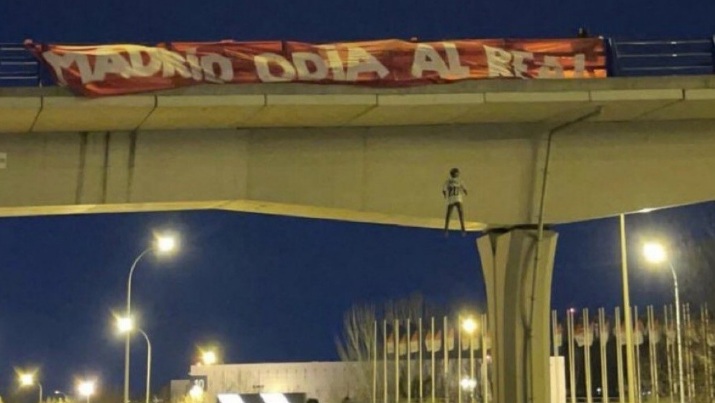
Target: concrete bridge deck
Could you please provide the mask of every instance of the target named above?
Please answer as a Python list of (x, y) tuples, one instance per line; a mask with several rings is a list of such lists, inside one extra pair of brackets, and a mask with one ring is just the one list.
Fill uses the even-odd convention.
[(79, 131), (133, 131), (142, 130), (266, 128), (275, 127), (363, 127), (387, 126), (565, 121), (600, 106), (603, 112), (591, 120), (609, 122), (715, 119), (715, 76), (688, 77), (622, 78), (576, 80), (489, 80), (395, 89), (382, 89), (351, 86), (329, 86), (302, 84), (206, 85), (154, 93), (94, 99), (76, 97), (61, 88), (36, 88), (0, 89), (0, 132), (11, 133)]

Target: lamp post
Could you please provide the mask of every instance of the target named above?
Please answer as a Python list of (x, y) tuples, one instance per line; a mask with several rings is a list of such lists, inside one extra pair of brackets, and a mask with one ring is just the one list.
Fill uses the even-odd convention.
[(152, 352), (152, 348), (150, 340), (146, 332), (139, 328), (135, 328), (132, 318), (122, 317), (117, 319), (117, 327), (120, 333), (130, 335), (135, 330), (141, 334), (144, 337), (147, 344), (147, 357), (146, 380), (146, 390), (145, 403), (150, 403), (151, 387), (151, 372)]
[(682, 344), (679, 294), (678, 277), (672, 262), (668, 259), (666, 251), (662, 244), (651, 242), (645, 244), (643, 250), (644, 255), (648, 261), (654, 264), (659, 264), (667, 261), (669, 267), (673, 278), (674, 286), (675, 307), (676, 315), (676, 329), (677, 347), (678, 359), (679, 385), (678, 389), (679, 393), (679, 403), (685, 403), (683, 376), (683, 365)]
[[(136, 257), (131, 266), (129, 273), (127, 284), (127, 289), (126, 312), (125, 318), (131, 321), (131, 289), (133, 274), (139, 262), (144, 256), (153, 251), (160, 254), (166, 254), (175, 250), (177, 246), (175, 237), (169, 236), (157, 236), (152, 246), (146, 249)], [(129, 386), (130, 364), (130, 334), (127, 332), (125, 340), (125, 357), (124, 380), (124, 403), (129, 403)]]
[(626, 357), (626, 371), (628, 383), (628, 403), (636, 403), (636, 397), (635, 393), (636, 389), (635, 361), (633, 343), (633, 326), (631, 316), (630, 297), (628, 276), (627, 257), (626, 235), (625, 224), (625, 215), (620, 213), (620, 232), (621, 254), (621, 270), (622, 278), (625, 331)]
[(39, 391), (39, 403), (43, 403), (43, 388), (41, 382), (35, 382), (35, 373), (21, 373), (19, 376), (19, 382), (21, 387), (31, 387), (36, 383), (38, 387)]
[(95, 381), (85, 380), (78, 383), (77, 388), (79, 395), (86, 398), (86, 403), (90, 403), (90, 397), (95, 393), (96, 389), (96, 385)]

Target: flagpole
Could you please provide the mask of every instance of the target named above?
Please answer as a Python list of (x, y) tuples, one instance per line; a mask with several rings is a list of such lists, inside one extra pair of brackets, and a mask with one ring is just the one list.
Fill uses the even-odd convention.
[(406, 360), (407, 366), (407, 401), (411, 403), (411, 339), (412, 335), (411, 326), (411, 320), (412, 319), (408, 318), (406, 328), (407, 326), (406, 333), (406, 348), (407, 356)]
[(462, 403), (462, 389), (461, 385), (462, 373), (462, 320), (461, 316), (458, 316), (457, 325), (458, 323), (457, 330), (457, 344), (458, 348), (457, 357), (457, 366), (458, 368), (457, 375), (458, 389), (457, 387), (458, 395), (458, 403)]
[(433, 315), (431, 318), (431, 346), (432, 344), (431, 353), (431, 402), (434, 403), (436, 402), (436, 380), (437, 382), (436, 372), (435, 351), (436, 353), (435, 338), (435, 319)]
[(444, 381), (443, 379), (445, 401), (448, 402), (449, 400), (448, 373), (448, 353), (449, 347), (447, 337), (448, 339), (448, 321), (447, 316), (444, 316), (443, 319), (444, 343)]
[(376, 319), (374, 322), (374, 336), (373, 341), (374, 341), (372, 350), (373, 365), (373, 369), (372, 373), (373, 377), (372, 382), (372, 403), (377, 403), (377, 372), (378, 338), (378, 323)]
[(383, 391), (384, 403), (388, 403), (388, 364), (387, 343), (388, 345), (387, 338), (387, 320), (383, 320), (383, 385), (384, 389)]
[(400, 402), (399, 377), (399, 319), (395, 319), (395, 328), (393, 332), (395, 336), (395, 395), (395, 402)]
[(419, 399), (420, 403), (422, 403), (423, 399), (423, 339), (423, 323), (421, 315), (418, 320), (418, 324), (419, 328), (418, 332), (419, 359), (418, 357), (419, 365)]

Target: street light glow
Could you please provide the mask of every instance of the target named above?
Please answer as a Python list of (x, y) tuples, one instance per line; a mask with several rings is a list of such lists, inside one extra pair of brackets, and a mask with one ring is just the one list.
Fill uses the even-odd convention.
[(203, 390), (199, 385), (195, 385), (190, 389), (189, 393), (190, 397), (196, 400), (200, 399), (203, 395)]
[(211, 365), (216, 364), (217, 360), (217, 356), (215, 352), (211, 350), (212, 351), (204, 351), (202, 354), (202, 360), (205, 366), (206, 365)]
[(121, 334), (130, 332), (134, 329), (134, 325), (133, 321), (131, 317), (120, 317), (118, 318), (117, 319), (117, 328)]
[(24, 387), (31, 386), (33, 385), (35, 381), (34, 378), (34, 374), (30, 373), (23, 373), (19, 375), (19, 379), (20, 385)]
[(176, 238), (174, 236), (166, 235), (161, 235), (156, 237), (155, 243), (155, 247), (158, 252), (165, 254), (173, 252), (177, 246)]
[(465, 377), (460, 382), (460, 386), (461, 386), (463, 390), (470, 390), (475, 388), (476, 386), (476, 380), (471, 378)]
[(644, 245), (643, 250), (644, 255), (647, 260), (652, 263), (661, 263), (665, 261), (667, 257), (667, 254), (664, 247), (660, 244), (655, 242), (649, 242)]
[(96, 387), (95, 382), (86, 380), (78, 383), (77, 388), (78, 393), (83, 397), (87, 397), (87, 398), (91, 396), (95, 393)]
[(477, 329), (477, 325), (476, 321), (472, 318), (467, 318), (462, 321), (462, 328), (466, 333), (471, 334)]

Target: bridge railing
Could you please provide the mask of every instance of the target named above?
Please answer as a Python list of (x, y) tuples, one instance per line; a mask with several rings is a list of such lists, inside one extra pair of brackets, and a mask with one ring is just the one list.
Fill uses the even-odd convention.
[(0, 43), (0, 87), (32, 87), (41, 85), (41, 66), (37, 59), (21, 44), (4, 44)]
[(703, 40), (634, 41), (611, 38), (607, 41), (609, 48), (610, 76), (660, 76), (683, 75), (702, 75), (713, 74), (715, 70), (714, 56), (715, 52), (714, 38)]
[[(715, 73), (715, 37), (707, 39), (689, 40), (658, 40), (644, 41), (610, 38), (606, 40), (609, 77), (652, 76), (708, 75)], [(48, 72), (21, 43), (0, 43), (0, 87), (32, 87), (46, 85), (54, 85)]]

